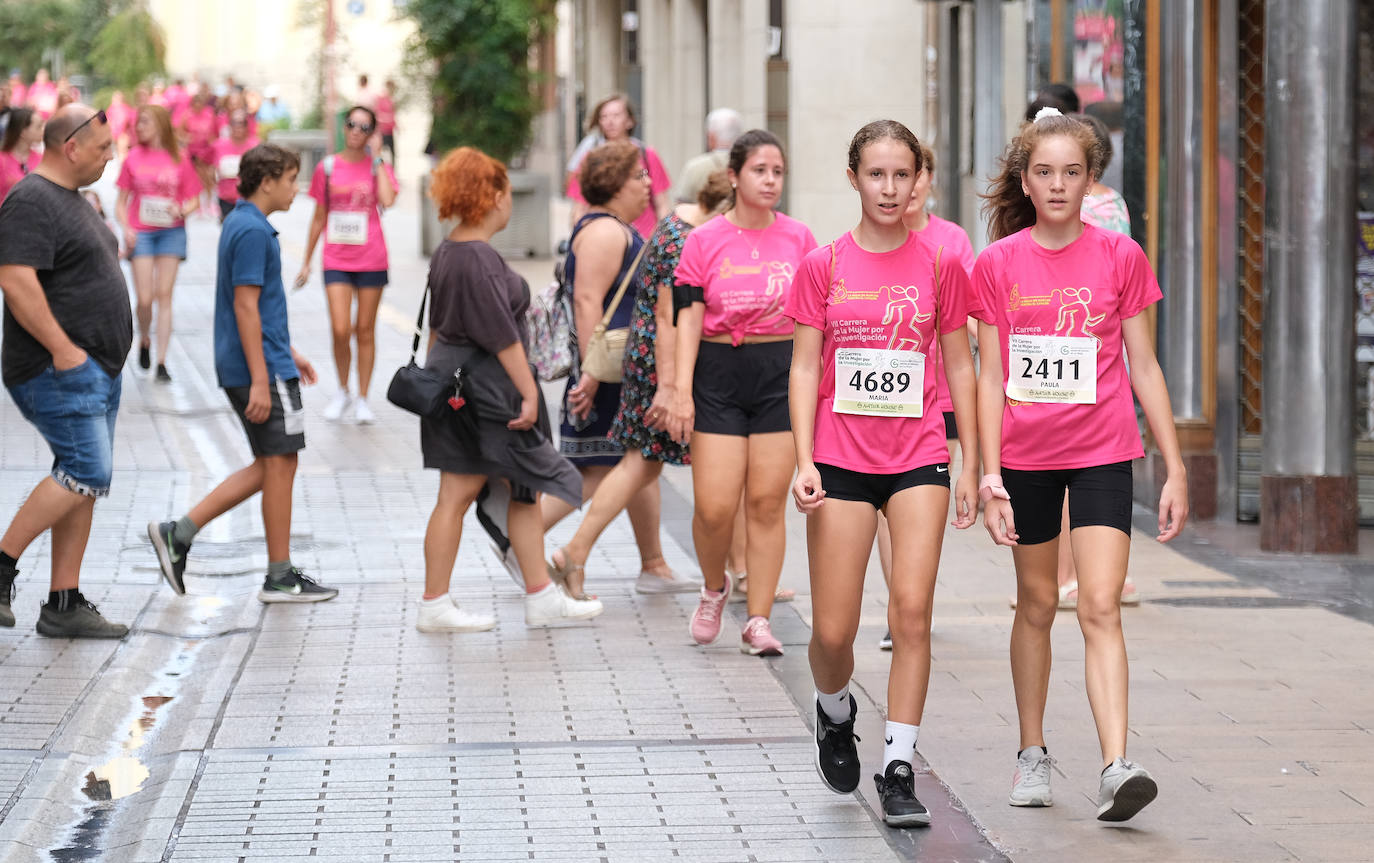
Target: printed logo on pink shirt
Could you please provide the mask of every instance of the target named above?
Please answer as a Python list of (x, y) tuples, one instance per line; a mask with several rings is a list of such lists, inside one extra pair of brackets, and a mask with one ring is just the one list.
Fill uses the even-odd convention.
[(759, 309), (764, 316), (776, 316), (781, 315), (786, 293), (792, 282), (795, 274), (795, 265), (787, 261), (767, 261), (754, 264), (735, 264), (726, 256), (718, 269), (718, 278), (722, 280), (733, 279), (737, 277), (766, 275), (765, 289), (761, 297), (748, 289), (731, 291), (727, 288), (722, 290), (721, 295), (727, 310), (746, 309)]

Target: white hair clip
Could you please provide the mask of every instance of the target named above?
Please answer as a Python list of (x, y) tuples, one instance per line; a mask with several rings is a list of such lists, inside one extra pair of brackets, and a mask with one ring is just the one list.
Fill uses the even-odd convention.
[(1057, 108), (1050, 106), (1046, 106), (1039, 109), (1034, 118), (1035, 123), (1047, 117), (1063, 116), (1062, 112)]

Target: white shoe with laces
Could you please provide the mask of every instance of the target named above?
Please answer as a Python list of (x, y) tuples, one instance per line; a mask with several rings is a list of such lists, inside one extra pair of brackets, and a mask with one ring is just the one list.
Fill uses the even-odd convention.
[(591, 619), (601, 614), (605, 610), (599, 599), (578, 600), (571, 597), (557, 584), (552, 582), (543, 589), (533, 594), (525, 594), (525, 614), (527, 626), (538, 627), (565, 622)]
[(492, 630), (497, 622), (492, 616), (473, 613), (460, 608), (448, 593), (432, 599), (420, 601), (417, 623), (417, 629), (422, 632), (476, 632)]
[(365, 398), (359, 396), (353, 402), (353, 419), (356, 424), (370, 424), (375, 422), (376, 417)]
[(352, 402), (351, 394), (345, 389), (339, 389), (322, 413), (325, 420), (332, 421), (339, 421)]
[(1019, 754), (1013, 780), (1013, 788), (1009, 797), (1009, 805), (1023, 807), (1052, 807), (1051, 780), (1051, 769), (1055, 762), (1044, 747), (1032, 745)]

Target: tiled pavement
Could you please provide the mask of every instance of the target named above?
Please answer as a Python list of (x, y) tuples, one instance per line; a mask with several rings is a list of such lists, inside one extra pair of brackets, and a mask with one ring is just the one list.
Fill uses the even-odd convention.
[[(1132, 569), (1149, 601), (1126, 616), (1134, 668), (1132, 753), (1160, 778), (1162, 798), (1129, 826), (1104, 829), (1092, 819), (1096, 750), (1083, 691), (1081, 642), (1070, 618), (1057, 628), (1048, 732), (1059, 766), (1057, 807), (1033, 813), (1004, 805), (1016, 737), (1005, 647), (1011, 621), (1009, 561), (976, 530), (947, 536), (937, 600), (931, 697), (923, 725), (921, 795), (937, 812), (933, 830), (898, 834), (875, 823), (871, 793), (838, 798), (821, 787), (810, 761), (810, 683), (804, 654), (810, 616), (802, 520), (790, 513), (786, 582), (802, 595), (774, 615), (789, 655), (772, 662), (743, 658), (727, 637), (713, 650), (691, 647), (685, 629), (692, 598), (635, 595), (636, 551), (623, 518), (606, 533), (588, 568), (608, 611), (594, 624), (544, 631), (524, 628), (520, 596), (469, 520), (453, 583), (459, 601), (497, 614), (496, 631), (452, 637), (417, 633), (412, 624), (424, 573), (419, 548), (437, 480), (420, 469), (415, 422), (374, 398), (380, 421), (372, 427), (330, 426), (314, 416), (297, 484), (293, 550), (298, 564), (343, 590), (336, 601), (305, 607), (263, 607), (253, 598), (264, 562), (260, 518), (252, 504), (211, 525), (194, 546), (185, 599), (162, 588), (143, 535), (145, 522), (183, 509), (249, 454), (215, 384), (208, 346), (214, 227), (198, 221), (178, 289), (172, 387), (126, 371), (112, 498), (99, 506), (82, 585), (112, 618), (133, 621), (134, 634), (120, 645), (38, 639), (31, 630), (48, 564), (45, 538), (23, 558), (17, 629), (0, 633), (0, 861), (553, 860), (1369, 860), (1374, 698), (1364, 683), (1374, 638), (1368, 624), (1203, 566), (1138, 534)], [(404, 355), (425, 266), (412, 249), (413, 212), (389, 213), (393, 282), (379, 335), (379, 389)], [(873, 649), (886, 613), (875, 566), (857, 652), (863, 754), (876, 761), (888, 656)], [(49, 461), (42, 444), (0, 395), (0, 513), (11, 513)], [(670, 470), (663, 485), (665, 549), (672, 565), (690, 573), (690, 475)], [(328, 362), (322, 297), (314, 286), (292, 297), (293, 334), (322, 371)], [(277, 218), (291, 273), (309, 209), (302, 205)], [(551, 546), (573, 530), (572, 519), (552, 532)], [(316, 413), (328, 392), (306, 395)], [(538, 279), (548, 264), (521, 267)]]

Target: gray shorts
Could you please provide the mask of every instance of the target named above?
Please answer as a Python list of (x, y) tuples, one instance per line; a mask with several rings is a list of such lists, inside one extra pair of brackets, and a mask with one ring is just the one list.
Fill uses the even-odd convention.
[(298, 378), (286, 380), (274, 380), (269, 388), (271, 404), (269, 417), (262, 423), (251, 422), (245, 415), (250, 395), (250, 387), (226, 387), (225, 392), (243, 426), (254, 457), (295, 454), (305, 448), (304, 413)]

